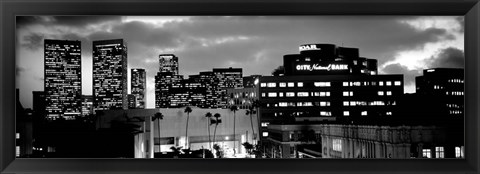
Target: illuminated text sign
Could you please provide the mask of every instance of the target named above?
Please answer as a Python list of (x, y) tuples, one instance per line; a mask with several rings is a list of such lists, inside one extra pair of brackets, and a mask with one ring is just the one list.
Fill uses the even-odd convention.
[(314, 65), (298, 65), (296, 66), (296, 70), (302, 71), (306, 71), (323, 70), (329, 71), (332, 70), (348, 70), (348, 65), (346, 64), (330, 64), (327, 66), (321, 66), (317, 64), (312, 64)]
[(312, 50), (321, 50), (321, 49), (316, 47), (318, 46), (313, 44), (311, 45), (303, 45), (299, 47), (300, 52), (301, 51)]

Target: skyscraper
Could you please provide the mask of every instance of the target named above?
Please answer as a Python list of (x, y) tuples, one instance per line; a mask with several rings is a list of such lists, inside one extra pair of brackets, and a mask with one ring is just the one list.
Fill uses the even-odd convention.
[(82, 92), (81, 85), (81, 45), (80, 41), (58, 40), (54, 40), (46, 39), (44, 42), (44, 81), (46, 117), (50, 120), (54, 120), (59, 118), (63, 118), (67, 120), (72, 120), (81, 115), (81, 96)]
[[(181, 86), (180, 81), (183, 80), (183, 76), (179, 75), (179, 70), (178, 57), (172, 54), (159, 54), (159, 71), (155, 77), (155, 108), (166, 108), (172, 106), (172, 99), (173, 95), (168, 91), (174, 87), (178, 88)], [(181, 99), (183, 95), (178, 94)], [(174, 102), (177, 103), (179, 102)]]
[(146, 85), (146, 74), (145, 69), (131, 69), (131, 94), (135, 95), (135, 101), (134, 108), (145, 108)]
[(215, 94), (218, 98), (217, 102), (217, 106), (220, 107), (226, 108), (228, 104), (227, 102), (228, 98), (227, 93), (227, 88), (239, 88), (243, 87), (243, 77), (242, 68), (235, 68), (229, 67), (231, 68), (214, 68), (213, 71), (215, 77), (218, 81), (218, 85), (215, 90)]
[(172, 72), (174, 76), (175, 75), (179, 75), (179, 68), (178, 57), (172, 54), (160, 54), (159, 57), (159, 72)]
[(127, 92), (127, 51), (126, 42), (122, 39), (117, 39), (113, 40), (109, 40), (93, 41), (93, 88), (94, 106), (94, 110), (124, 109), (128, 109)]

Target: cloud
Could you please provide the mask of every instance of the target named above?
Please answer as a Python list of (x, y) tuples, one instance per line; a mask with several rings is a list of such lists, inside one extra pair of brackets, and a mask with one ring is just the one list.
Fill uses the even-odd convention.
[(428, 67), (435, 68), (464, 68), (465, 66), (465, 58), (464, 53), (463, 51), (456, 48), (450, 47), (446, 48), (438, 51), (438, 54), (426, 60)]
[(413, 85), (415, 82), (415, 77), (423, 75), (422, 74), (422, 70), (413, 69), (413, 70), (408, 69), (407, 67), (402, 65), (398, 63), (394, 64), (391, 64), (384, 67), (381, 71), (385, 73), (386, 74), (403, 74), (404, 76), (404, 82), (405, 86)]
[(457, 20), (458, 24), (459, 22), (460, 27), (459, 32), (464, 33), (465, 25), (465, 17), (463, 16), (458, 16), (460, 17), (456, 17), (455, 20)]
[(22, 39), (22, 43), (21, 46), (31, 50), (36, 50), (43, 47), (44, 35), (37, 33), (30, 33), (29, 35), (25, 35)]

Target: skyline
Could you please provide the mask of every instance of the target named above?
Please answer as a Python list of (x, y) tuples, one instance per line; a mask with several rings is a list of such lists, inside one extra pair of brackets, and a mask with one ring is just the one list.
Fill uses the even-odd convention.
[[(48, 17), (17, 17), (17, 86), (20, 90), (20, 100), (24, 106), (31, 107), (32, 91), (43, 91), (43, 77), (37, 75), (42, 74), (43, 66), (34, 66), (43, 63), (43, 39), (65, 39), (82, 41), (82, 91), (84, 95), (91, 95), (92, 69), (92, 41), (107, 39), (126, 39), (128, 52), (128, 69), (145, 68), (147, 73), (147, 108), (154, 108), (154, 77), (158, 69), (158, 54), (174, 54), (179, 57), (180, 74), (186, 76), (196, 74), (201, 71), (227, 67), (242, 68), (244, 76), (256, 74), (267, 75), (282, 63), (283, 55), (298, 53), (298, 46), (307, 43), (331, 43), (360, 49), (360, 56), (377, 59), (379, 64), (379, 74), (405, 74), (405, 93), (414, 92), (414, 77), (422, 75), (421, 70), (434, 67), (464, 68), (463, 45), (463, 17), (385, 17), (313, 16), (287, 17), (283, 16), (267, 17), (185, 17), (149, 17), (92, 16)], [(131, 90), (129, 73), (128, 78), (128, 94)]]

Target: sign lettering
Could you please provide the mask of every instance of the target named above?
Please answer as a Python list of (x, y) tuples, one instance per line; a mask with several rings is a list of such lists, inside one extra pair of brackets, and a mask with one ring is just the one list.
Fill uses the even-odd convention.
[(314, 45), (304, 45), (299, 47), (300, 52), (301, 51), (312, 50), (321, 50), (321, 49), (316, 47), (318, 46), (316, 45), (312, 44)]
[(334, 70), (348, 70), (348, 65), (346, 64), (330, 64), (327, 66), (321, 66), (317, 64), (312, 64), (314, 65), (297, 65), (296, 68), (297, 70), (302, 71), (306, 71), (323, 70), (329, 71)]

